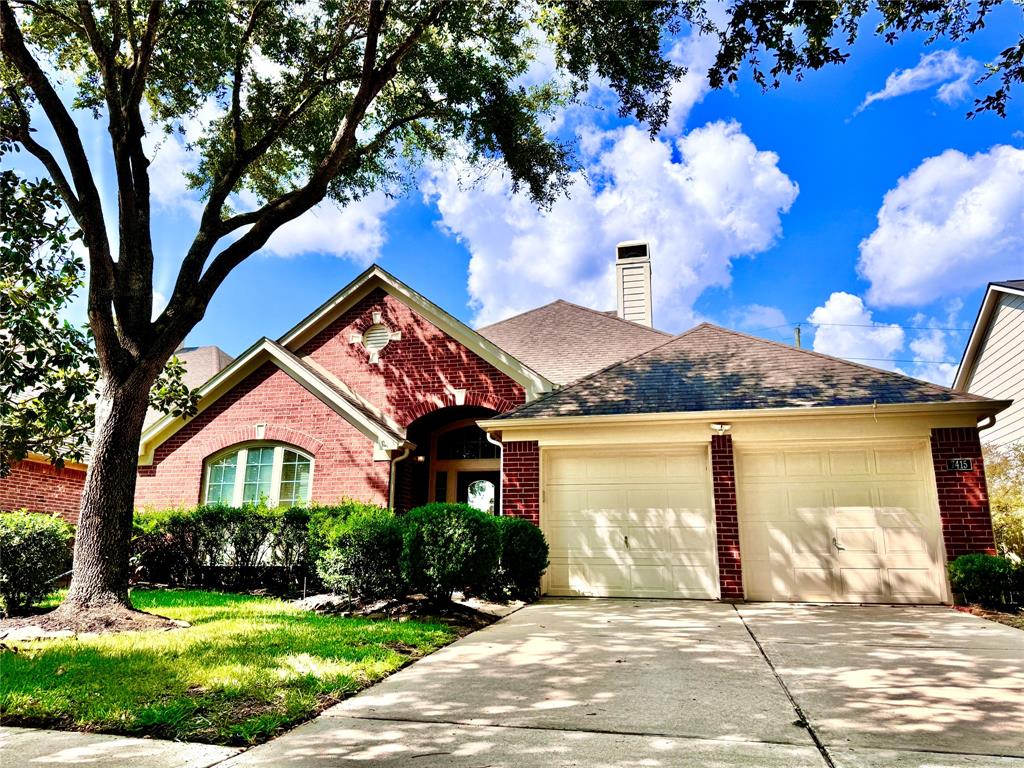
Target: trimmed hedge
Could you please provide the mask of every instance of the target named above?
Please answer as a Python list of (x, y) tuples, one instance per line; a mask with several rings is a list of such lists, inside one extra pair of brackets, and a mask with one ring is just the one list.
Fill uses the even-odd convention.
[(448, 601), (456, 589), (479, 594), (485, 590), (498, 565), (500, 546), (496, 518), (466, 504), (432, 503), (412, 510), (404, 518), (403, 570), (411, 587), (435, 599)]
[(356, 511), (333, 526), (336, 537), (333, 544), (323, 552), (317, 563), (317, 571), (323, 584), (333, 592), (367, 600), (405, 595), (408, 590), (401, 566), (403, 549), (403, 524), (390, 510), (375, 508)]
[(18, 511), (0, 514), (0, 600), (7, 615), (14, 615), (24, 611), (53, 591), (52, 580), (70, 568), (72, 532), (71, 526), (57, 516)]
[(492, 518), (498, 532), (500, 553), (498, 566), (493, 575), (486, 594), (490, 599), (501, 600), (509, 599), (531, 601), (539, 597), (541, 575), (548, 565), (548, 545), (539, 527), (524, 519), (508, 516)]
[(953, 591), (962, 594), (968, 601), (991, 607), (1010, 606), (1019, 602), (1024, 590), (1024, 567), (1016, 564), (1007, 558), (980, 553), (959, 556), (948, 564), (948, 570)]

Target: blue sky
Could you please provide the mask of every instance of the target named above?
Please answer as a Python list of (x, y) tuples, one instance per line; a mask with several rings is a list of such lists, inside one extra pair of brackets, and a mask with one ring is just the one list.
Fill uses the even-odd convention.
[[(570, 196), (544, 216), (511, 194), (501, 174), (490, 173), (474, 188), (459, 184), (478, 175), (458, 162), (422, 171), (419, 188), (398, 202), (376, 195), (345, 212), (326, 208), (296, 222), (230, 277), (187, 343), (215, 344), (236, 355), (261, 335), (277, 337), (374, 261), (467, 323), (489, 322), (560, 297), (604, 309), (613, 308), (612, 257), (616, 241), (640, 236), (653, 240), (656, 324), (675, 332), (705, 320), (791, 342), (794, 322), (804, 323), (804, 345), (948, 384), (964, 344), (970, 327), (987, 281), (1024, 278), (1024, 134), (1020, 133), (1024, 89), (1019, 88), (1006, 120), (987, 114), (967, 121), (979, 68), (1018, 35), (1020, 10), (1000, 8), (985, 29), (964, 46), (942, 41), (927, 47), (913, 35), (891, 46), (869, 35), (857, 42), (850, 61), (765, 93), (746, 80), (732, 90), (708, 92), (699, 67), (712, 50), (705, 40), (682, 39), (674, 54), (694, 67), (679, 89), (669, 128), (655, 143), (610, 110), (607, 92), (597, 86), (585, 105), (561, 115), (551, 132), (577, 139), (589, 181), (577, 180)], [(156, 152), (158, 291), (169, 294), (178, 260), (195, 226), (195, 204), (174, 180), (191, 161), (180, 146), (163, 141)], [(98, 152), (104, 138), (101, 127), (83, 126)], [(547, 73), (541, 60), (534, 76)]]

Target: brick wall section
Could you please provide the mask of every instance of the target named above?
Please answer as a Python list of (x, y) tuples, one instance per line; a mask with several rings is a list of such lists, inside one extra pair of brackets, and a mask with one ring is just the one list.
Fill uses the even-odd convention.
[[(526, 401), (524, 388), (421, 316), (401, 301), (380, 289), (375, 289), (306, 343), (299, 351), (299, 357), (309, 357), (330, 371), (402, 426), (407, 426), (417, 418), (439, 408), (456, 404), (450, 389), (466, 390), (465, 405), (480, 405), (503, 413)], [(382, 322), (392, 330), (401, 332), (401, 339), (389, 342), (380, 353), (380, 365), (369, 364), (365, 348), (351, 342), (352, 335), (360, 335), (373, 323), (372, 314), (380, 311)]]
[(387, 505), (390, 468), (389, 461), (374, 461), (372, 442), (339, 415), (273, 364), (267, 362), (156, 449), (153, 466), (140, 467), (136, 495), (136, 506), (166, 507), (180, 505), (194, 505), (200, 501), (203, 462), (209, 455), (234, 444), (257, 438), (256, 424), (266, 424), (265, 439), (291, 443), (314, 456), (312, 500), (321, 503), (332, 503), (347, 497)]
[[(981, 552), (994, 553), (994, 540), (981, 445), (976, 428), (933, 428), (931, 435), (931, 447), (938, 494), (939, 508), (947, 557), (950, 561), (962, 554)], [(973, 468), (969, 472), (947, 470), (947, 459), (966, 458), (972, 460)]]
[(23, 461), (14, 465), (10, 474), (4, 478), (0, 478), (0, 510), (7, 511), (25, 509), (31, 512), (56, 513), (72, 524), (77, 523), (81, 496), (86, 474), (84, 470), (66, 467), (58, 469), (47, 463), (32, 461)]
[(731, 435), (713, 435), (711, 439), (711, 461), (721, 596), (722, 600), (742, 600), (744, 596), (741, 559), (734, 462)]
[(540, 453), (537, 441), (512, 441), (503, 443), (502, 466), (502, 510), (504, 515), (520, 517), (536, 524), (540, 525)]

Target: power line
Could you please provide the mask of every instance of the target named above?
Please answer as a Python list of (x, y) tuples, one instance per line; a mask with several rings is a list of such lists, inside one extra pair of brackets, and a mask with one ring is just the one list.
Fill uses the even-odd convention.
[(862, 361), (884, 362), (903, 363), (928, 364), (956, 364), (960, 361), (947, 360), (945, 361), (906, 359), (879, 358), (859, 357), (850, 357), (842, 356), (844, 359)]
[(891, 328), (895, 325), (904, 330), (929, 330), (952, 331), (969, 331), (973, 328), (965, 327), (947, 327), (913, 326), (899, 325), (898, 323), (890, 324), (883, 323), (869, 324), (851, 324), (801, 321), (799, 322), (789, 322), (774, 326), (755, 329), (751, 332), (758, 332), (793, 327), (799, 325), (808, 325), (816, 327), (824, 326), (835, 327), (881, 328)]

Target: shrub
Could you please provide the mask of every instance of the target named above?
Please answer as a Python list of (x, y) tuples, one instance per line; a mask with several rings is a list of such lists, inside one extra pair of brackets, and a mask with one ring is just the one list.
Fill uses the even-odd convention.
[(404, 518), (404, 541), (403, 564), (406, 577), (411, 586), (435, 599), (448, 600), (457, 588), (480, 593), (486, 588), (498, 563), (499, 549), (498, 531), (493, 517), (466, 504), (432, 503), (412, 510)]
[(403, 527), (401, 521), (389, 510), (381, 508), (370, 508), (352, 512), (336, 530), (337, 536), (333, 544), (323, 552), (317, 564), (317, 571), (322, 581), (331, 591), (370, 600), (404, 595), (408, 589), (402, 575)]
[(489, 598), (501, 600), (510, 599), (532, 601), (539, 595), (540, 578), (548, 563), (548, 545), (539, 527), (522, 518), (501, 516), (493, 519), (498, 532), (500, 554), (498, 566), (488, 587), (487, 594)]
[(345, 500), (339, 504), (326, 506), (316, 506), (309, 508), (308, 536), (309, 562), (316, 562), (323, 551), (329, 547), (333, 546), (344, 531), (345, 522), (349, 516), (358, 513), (370, 513), (381, 508), (372, 504), (351, 500)]
[(1007, 558), (980, 553), (960, 555), (947, 566), (953, 591), (963, 594), (968, 601), (991, 606), (998, 606), (1009, 602), (1010, 593), (1014, 591), (1018, 577), (1013, 563)]
[(24, 611), (52, 591), (51, 581), (69, 568), (71, 557), (70, 544), (72, 537), (72, 527), (56, 516), (21, 511), (0, 514), (0, 596), (5, 612), (9, 615)]

